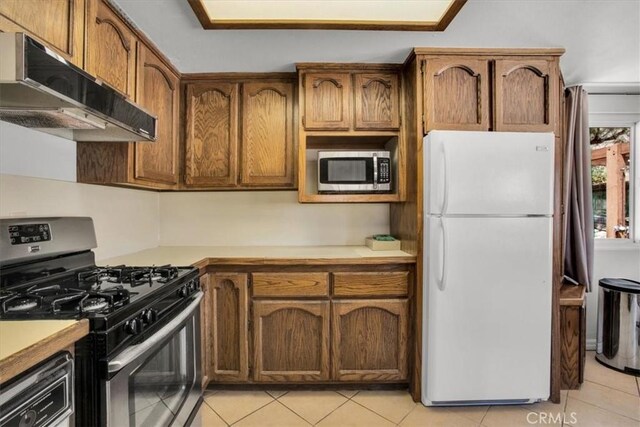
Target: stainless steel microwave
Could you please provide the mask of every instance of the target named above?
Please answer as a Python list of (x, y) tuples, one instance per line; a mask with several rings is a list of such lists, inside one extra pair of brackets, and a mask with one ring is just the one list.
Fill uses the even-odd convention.
[(368, 193), (389, 192), (391, 188), (391, 178), (392, 174), (390, 152), (386, 151), (318, 151), (318, 191), (322, 193)]

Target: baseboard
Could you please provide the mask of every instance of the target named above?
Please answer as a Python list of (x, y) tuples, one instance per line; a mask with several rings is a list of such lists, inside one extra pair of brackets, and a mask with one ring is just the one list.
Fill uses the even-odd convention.
[(590, 339), (586, 339), (586, 350), (589, 351), (596, 350), (596, 339), (594, 338)]

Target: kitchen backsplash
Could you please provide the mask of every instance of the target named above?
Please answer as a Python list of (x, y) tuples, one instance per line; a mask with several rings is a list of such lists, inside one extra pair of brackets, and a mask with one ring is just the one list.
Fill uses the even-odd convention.
[(196, 192), (160, 193), (160, 237), (161, 245), (351, 245), (363, 245), (366, 235), (389, 232), (389, 204), (298, 204), (296, 191), (247, 191), (241, 192)]
[(2, 174), (0, 178), (0, 216), (89, 216), (93, 218), (97, 235), (98, 247), (95, 251), (97, 259), (104, 259), (157, 246), (159, 241), (158, 193), (153, 192), (83, 184), (71, 182)]
[(98, 260), (117, 256), (160, 245), (207, 245), (218, 246), (277, 245), (363, 245), (366, 235), (389, 232), (389, 204), (297, 204), (297, 191), (199, 192), (164, 193), (75, 183), (71, 182), (3, 174), (0, 177), (0, 216), (91, 216), (94, 220), (98, 242), (96, 253)]

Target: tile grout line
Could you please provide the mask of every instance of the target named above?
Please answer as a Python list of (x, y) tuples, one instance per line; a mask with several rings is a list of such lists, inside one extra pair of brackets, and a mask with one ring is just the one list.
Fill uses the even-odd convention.
[[(602, 386), (614, 390), (633, 396), (637, 396), (633, 393), (630, 393), (624, 390), (605, 384), (589, 379), (585, 378), (584, 381), (584, 382), (588, 382)], [(637, 383), (636, 381), (636, 385), (637, 387)]]
[[(298, 417), (304, 421), (302, 422), (304, 422), (310, 426), (314, 426), (310, 422), (303, 417), (292, 409), (287, 406), (281, 402), (279, 402), (276, 398), (276, 402), (286, 409), (287, 410), (291, 412)], [(286, 394), (289, 392), (285, 393)]]
[[(585, 384), (587, 382), (594, 384), (616, 391), (629, 395), (634, 396), (634, 394), (623, 391), (611, 386), (603, 384), (587, 379), (584, 380)], [(571, 391), (579, 391), (582, 389), (577, 389), (575, 390), (568, 390)]]
[[(608, 389), (611, 390), (619, 392), (629, 396), (635, 397), (637, 397), (632, 394), (619, 390), (615, 388), (604, 385), (590, 381), (585, 379), (584, 383), (589, 382)], [(615, 411), (608, 409), (602, 407), (594, 403), (589, 402), (582, 399), (576, 396), (573, 396), (573, 398), (579, 400), (583, 402), (592, 404), (592, 405), (616, 414), (622, 415)], [(569, 392), (574, 391), (580, 391), (580, 389), (576, 390), (569, 390)], [(568, 398), (569, 397), (569, 393), (568, 392), (567, 397)], [(640, 395), (638, 398), (640, 399)], [(629, 418), (631, 417), (626, 417)]]
[[(633, 421), (638, 422), (639, 420), (630, 417), (608, 409), (602, 407), (590, 402), (585, 401), (581, 399), (575, 397), (571, 397), (574, 399), (579, 401), (583, 403), (594, 407), (602, 410), (609, 413), (629, 419)], [(567, 401), (568, 403), (569, 396), (567, 397)]]
[[(341, 407), (348, 403), (350, 400), (348, 397), (347, 400), (337, 407), (332, 411), (327, 414), (319, 420), (314, 424), (312, 425), (316, 426), (326, 418), (329, 416)], [(342, 394), (342, 396), (346, 398), (346, 396), (343, 396)]]
[(220, 414), (216, 412), (214, 408), (206, 402), (207, 401), (203, 399), (203, 403), (207, 405), (227, 426), (231, 426), (230, 425)]
[[(356, 404), (382, 418), (390, 422), (395, 425), (397, 425), (395, 422), (378, 413), (373, 410), (354, 400), (353, 402)], [(416, 405), (414, 405), (414, 407), (409, 413), (413, 411), (414, 410)]]
[(415, 402), (416, 404), (413, 409), (412, 409), (395, 425), (400, 426), (405, 419), (414, 411), (415, 411), (419, 404), (421, 405), (421, 403)]
[(483, 422), (492, 406), (490, 405), (488, 405), (487, 409), (483, 415), (479, 423), (479, 425), (482, 425)]
[(228, 427), (236, 424), (243, 419), (254, 413), (276, 401), (272, 396), (265, 392), (265, 394), (266, 394), (273, 399), (272, 401), (258, 408), (244, 416), (232, 423), (227, 422), (224, 418), (220, 417), (227, 423)]

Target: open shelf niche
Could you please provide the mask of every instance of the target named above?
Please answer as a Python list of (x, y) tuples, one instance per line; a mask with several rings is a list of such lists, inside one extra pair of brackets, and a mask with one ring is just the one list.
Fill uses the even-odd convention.
[[(404, 200), (404, 183), (402, 171), (404, 167), (404, 158), (399, 141), (400, 137), (397, 132), (381, 133), (369, 135), (350, 135), (330, 134), (326, 131), (317, 134), (307, 133), (300, 144), (299, 179), (298, 187), (299, 195), (299, 202), (306, 203), (377, 203), (400, 202)], [(391, 152), (392, 174), (392, 189), (391, 193), (369, 194), (320, 194), (317, 187), (318, 175), (318, 153), (322, 150), (348, 151), (365, 150), (385, 150)]]

